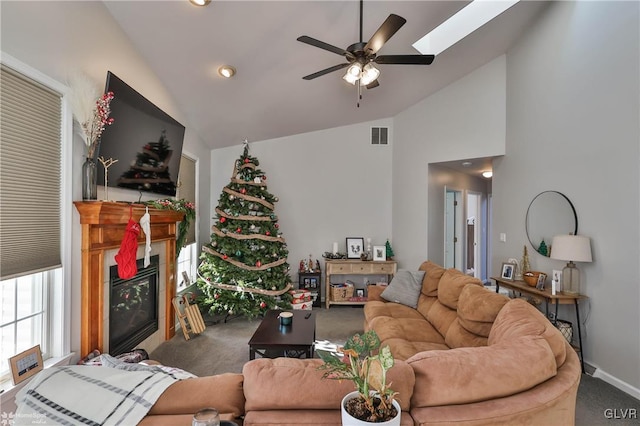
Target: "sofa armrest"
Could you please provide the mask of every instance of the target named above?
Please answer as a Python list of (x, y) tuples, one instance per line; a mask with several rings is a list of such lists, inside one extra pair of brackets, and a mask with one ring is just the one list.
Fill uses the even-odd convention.
[(244, 408), (245, 400), (243, 390), (243, 376), (239, 374), (227, 373), (220, 375), (192, 378), (179, 381), (168, 387), (149, 411), (148, 416), (159, 415), (192, 414), (205, 407), (215, 407), (221, 415), (230, 414), (235, 418), (244, 414)]
[(370, 301), (375, 301), (388, 302), (380, 296), (383, 291), (387, 287), (383, 286), (373, 285), (369, 285), (367, 288), (367, 300)]

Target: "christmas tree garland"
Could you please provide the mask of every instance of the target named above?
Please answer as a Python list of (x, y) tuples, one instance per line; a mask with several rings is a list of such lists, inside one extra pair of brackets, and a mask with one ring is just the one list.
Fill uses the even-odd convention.
[(254, 266), (250, 266), (243, 263), (230, 258), (226, 255), (218, 252), (206, 246), (201, 249), (208, 253), (218, 257), (242, 269), (252, 271), (261, 271), (284, 264), (286, 261), (286, 257), (273, 262), (266, 264), (259, 263), (259, 265)]
[(217, 227), (213, 226), (212, 229), (213, 233), (219, 236), (224, 237), (229, 237), (233, 238), (237, 240), (242, 240), (257, 239), (265, 241), (278, 242), (284, 243), (285, 242), (283, 238), (266, 235), (258, 234), (242, 234), (225, 232), (218, 229)]
[(291, 283), (288, 283), (283, 289), (279, 290), (271, 290), (248, 287), (218, 283), (215, 283), (200, 274), (198, 269), (198, 277), (206, 282), (211, 286), (219, 289), (233, 291), (258, 294), (275, 297), (287, 293), (292, 287)]
[(259, 203), (271, 210), (274, 210), (274, 205), (263, 199), (255, 197), (240, 193), (228, 188), (229, 187), (225, 187), (222, 191), (238, 198), (241, 198), (247, 201), (251, 201)]
[(240, 215), (237, 216), (228, 214), (216, 207), (215, 212), (221, 217), (225, 217), (231, 219), (247, 220), (258, 221), (272, 221), (274, 220), (267, 216)]

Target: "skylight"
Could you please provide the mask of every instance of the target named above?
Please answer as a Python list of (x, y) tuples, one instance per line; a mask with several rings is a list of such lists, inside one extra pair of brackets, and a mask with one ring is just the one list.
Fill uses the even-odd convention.
[(416, 42), (412, 45), (422, 54), (439, 54), (473, 32), (508, 9), (520, 0), (474, 0), (469, 4)]

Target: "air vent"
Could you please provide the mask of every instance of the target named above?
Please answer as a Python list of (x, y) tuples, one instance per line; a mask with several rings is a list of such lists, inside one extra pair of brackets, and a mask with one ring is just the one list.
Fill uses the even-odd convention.
[(388, 145), (388, 127), (371, 127), (371, 145)]

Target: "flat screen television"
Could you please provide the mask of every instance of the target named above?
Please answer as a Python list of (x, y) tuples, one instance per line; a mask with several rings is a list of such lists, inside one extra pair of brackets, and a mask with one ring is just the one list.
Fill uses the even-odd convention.
[[(175, 197), (184, 136), (185, 127), (171, 117), (111, 72), (108, 70), (105, 92), (113, 92), (114, 96), (110, 104), (113, 124), (106, 127), (101, 137), (98, 155), (106, 159), (111, 158), (118, 161), (108, 168), (108, 186), (160, 194)], [(99, 162), (98, 185), (104, 185), (104, 172)]]

